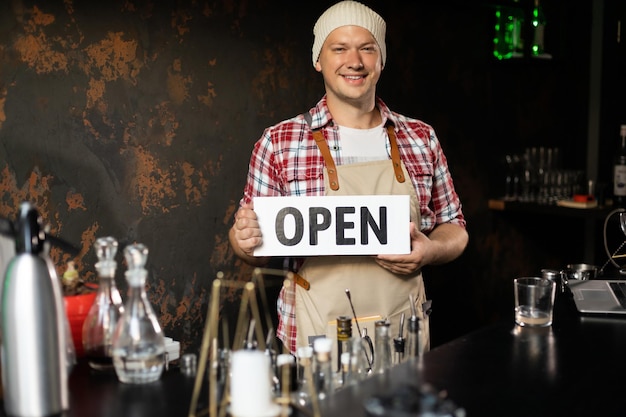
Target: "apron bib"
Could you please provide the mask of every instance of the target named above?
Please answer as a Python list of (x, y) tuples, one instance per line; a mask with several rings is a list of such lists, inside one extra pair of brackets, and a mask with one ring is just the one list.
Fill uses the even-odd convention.
[[(410, 275), (397, 275), (379, 266), (371, 256), (325, 256), (307, 258), (298, 273), (311, 284), (307, 291), (299, 285), (295, 285), (295, 311), (297, 331), (297, 346), (310, 345), (315, 337), (326, 336), (335, 340), (334, 323), (338, 316), (354, 317), (345, 289), (350, 291), (359, 327), (366, 330), (370, 337), (374, 337), (374, 322), (379, 319), (388, 319), (391, 323), (391, 334), (394, 338), (398, 334), (401, 315), (404, 311), (407, 320), (411, 315), (409, 294), (413, 295), (423, 334), (424, 351), (430, 346), (428, 317), (424, 317), (422, 306), (426, 301), (425, 288), (420, 270)], [(377, 161), (335, 166), (325, 141), (316, 140), (321, 149), (327, 166), (334, 171), (329, 176), (328, 169), (324, 167), (324, 176), (326, 195), (409, 195), (411, 204), (411, 220), (419, 225), (420, 217), (418, 198), (407, 171), (398, 156), (393, 129), (389, 129), (389, 139), (392, 143), (392, 156), (396, 150), (396, 156), (393, 164), (388, 160)], [(353, 324), (353, 335), (357, 335), (357, 329)], [(322, 136), (318, 130), (314, 135)], [(402, 183), (397, 179), (403, 176)], [(332, 159), (329, 165), (327, 158)]]

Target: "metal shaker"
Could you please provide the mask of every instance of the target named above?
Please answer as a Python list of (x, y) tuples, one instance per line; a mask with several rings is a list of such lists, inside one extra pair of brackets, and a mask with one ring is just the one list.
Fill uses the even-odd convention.
[(65, 330), (65, 314), (60, 283), (50, 263), (46, 249), (46, 234), (41, 226), (41, 219), (36, 209), (28, 203), (22, 203), (20, 213), (14, 228), (14, 236), (16, 244), (16, 255), (8, 263), (2, 286), (0, 328), (2, 338), (1, 349), (4, 407), (8, 416), (44, 416), (60, 413), (69, 408), (67, 340)]
[(565, 291), (565, 287), (567, 283), (567, 277), (564, 277), (565, 272), (560, 270), (550, 269), (545, 268), (541, 270), (541, 274), (543, 278), (549, 279), (555, 282), (558, 293), (562, 293)]

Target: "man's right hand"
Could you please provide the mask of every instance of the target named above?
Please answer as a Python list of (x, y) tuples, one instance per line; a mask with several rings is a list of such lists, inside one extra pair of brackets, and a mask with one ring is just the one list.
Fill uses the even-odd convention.
[(254, 257), (254, 249), (262, 244), (262, 236), (256, 214), (253, 209), (253, 203), (242, 205), (235, 214), (235, 221), (229, 232), (229, 239), (232, 247), (236, 254), (247, 263), (258, 266), (266, 264), (269, 258)]

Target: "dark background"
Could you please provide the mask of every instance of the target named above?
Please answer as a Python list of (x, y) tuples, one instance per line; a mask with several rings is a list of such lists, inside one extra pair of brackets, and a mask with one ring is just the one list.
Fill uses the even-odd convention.
[[(226, 236), (244, 185), (250, 151), (265, 127), (309, 109), (323, 96), (323, 82), (311, 63), (312, 27), (317, 17), (333, 2), (217, 1), (0, 1), (0, 216), (15, 218), (21, 201), (34, 202), (53, 231), (82, 249), (76, 260), (82, 278), (95, 282), (93, 242), (99, 236), (112, 235), (122, 243), (142, 242), (150, 249), (148, 293), (167, 335), (181, 341), (183, 351), (199, 349), (212, 282), (220, 271), (229, 279), (249, 281), (252, 270), (234, 258)], [(605, 12), (599, 19), (605, 26), (599, 75), (591, 72), (592, 1), (543, 0), (547, 20), (546, 47), (554, 59), (498, 61), (493, 58), (494, 4), (482, 1), (365, 1), (387, 20), (388, 61), (379, 86), (379, 94), (392, 109), (431, 123), (441, 140), (467, 217), (470, 243), (464, 255), (449, 265), (425, 268), (426, 286), (433, 303), (431, 326), (434, 346), (492, 321), (512, 316), (512, 278), (539, 273), (541, 268), (563, 268), (567, 263), (604, 262), (601, 240), (603, 216), (599, 216), (592, 229), (584, 227), (584, 216), (493, 212), (487, 202), (504, 194), (504, 156), (535, 146), (560, 147), (565, 168), (586, 170), (589, 139), (600, 149), (596, 162), (598, 184), (611, 182), (612, 151), (617, 144), (620, 123), (626, 122), (624, 103), (624, 48), (615, 42), (615, 20), (624, 13), (619, 1), (604, 0)], [(601, 101), (594, 109), (601, 115), (598, 130), (589, 129), (591, 79), (601, 81)], [(225, 315), (233, 322), (240, 294), (232, 289), (224, 293)], [(597, 239), (597, 259), (584, 259), (583, 244), (589, 238)], [(70, 256), (54, 248), (51, 255), (61, 274)], [(119, 253), (117, 283), (125, 295), (124, 266)]]

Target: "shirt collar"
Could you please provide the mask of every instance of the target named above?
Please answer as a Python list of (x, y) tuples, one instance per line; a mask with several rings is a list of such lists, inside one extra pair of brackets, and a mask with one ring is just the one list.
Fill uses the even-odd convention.
[[(327, 105), (327, 97), (325, 94), (316, 105), (309, 111), (312, 117), (311, 127), (313, 131), (324, 127), (333, 125), (333, 119)], [(383, 125), (390, 123), (397, 126), (398, 122), (396, 117), (383, 101), (383, 100), (377, 97), (376, 100), (376, 104), (379, 109), (383, 121)]]

